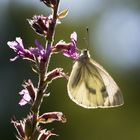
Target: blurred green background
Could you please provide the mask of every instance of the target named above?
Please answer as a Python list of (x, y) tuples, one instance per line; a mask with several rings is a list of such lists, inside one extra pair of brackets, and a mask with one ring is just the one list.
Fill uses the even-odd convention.
[[(44, 101), (41, 112), (54, 111), (61, 111), (67, 116), (67, 123), (63, 124), (56, 122), (45, 126), (49, 129), (54, 128), (56, 133), (60, 135), (59, 137), (51, 137), (52, 140), (102, 140), (140, 140), (140, 63), (140, 1), (138, 0), (93, 0), (76, 0), (78, 1), (73, 0), (67, 1), (61, 0), (61, 4), (60, 9), (69, 8), (69, 15), (62, 22), (62, 24), (57, 27), (55, 41), (56, 42), (62, 39), (69, 42), (69, 37), (72, 32), (76, 31), (78, 35), (78, 46), (80, 49), (88, 47), (82, 38), (86, 38), (86, 27), (89, 26), (90, 45), (90, 49), (92, 57), (105, 67), (107, 70), (114, 78), (122, 90), (125, 102), (123, 106), (118, 108), (89, 110), (79, 107), (69, 99), (66, 88), (67, 81), (64, 79), (59, 79), (53, 82), (49, 89), (51, 96)], [(20, 97), (17, 93), (22, 89), (21, 85), (24, 79), (32, 79), (36, 86), (37, 82), (37, 77), (31, 70), (29, 63), (20, 59), (14, 62), (10, 62), (9, 59), (15, 56), (14, 52), (8, 48), (7, 41), (15, 40), (15, 37), (21, 37), (26, 47), (34, 45), (34, 40), (37, 39), (44, 43), (45, 43), (43, 39), (34, 33), (28, 24), (26, 19), (31, 17), (35, 14), (42, 14), (47, 15), (51, 12), (38, 0), (0, 0), (0, 66), (0, 92), (1, 96), (0, 101), (0, 139), (9, 140), (14, 140), (16, 132), (10, 121), (13, 116), (15, 116), (19, 119), (25, 117), (28, 112), (29, 106), (21, 107), (18, 104)], [(72, 61), (58, 54), (53, 56), (52, 59), (50, 69), (58, 67), (63, 67), (65, 71), (70, 73), (73, 63)]]

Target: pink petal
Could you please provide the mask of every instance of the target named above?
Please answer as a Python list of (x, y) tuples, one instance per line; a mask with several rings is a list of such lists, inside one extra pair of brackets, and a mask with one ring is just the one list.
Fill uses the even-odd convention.
[(70, 38), (75, 40), (76, 42), (77, 40), (77, 33), (75, 32), (73, 32), (70, 37)]

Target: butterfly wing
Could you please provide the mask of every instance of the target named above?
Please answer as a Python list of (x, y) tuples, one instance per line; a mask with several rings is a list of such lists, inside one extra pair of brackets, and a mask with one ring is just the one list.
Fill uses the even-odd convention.
[(105, 86), (105, 87), (101, 89), (101, 92), (103, 96), (105, 92), (106, 94), (104, 105), (103, 107), (112, 107), (119, 106), (124, 104), (123, 97), (121, 91), (116, 83), (113, 79), (109, 74), (102, 66), (92, 59), (89, 59), (92, 66), (94, 66), (97, 70), (102, 79)]
[(119, 106), (123, 104), (123, 98), (120, 90), (115, 82), (112, 78), (106, 71), (105, 69), (96, 62), (90, 58), (89, 58), (85, 60), (76, 61), (73, 67), (68, 83), (68, 93), (70, 97), (74, 102), (83, 107), (88, 108), (98, 108), (96, 107), (105, 108)]

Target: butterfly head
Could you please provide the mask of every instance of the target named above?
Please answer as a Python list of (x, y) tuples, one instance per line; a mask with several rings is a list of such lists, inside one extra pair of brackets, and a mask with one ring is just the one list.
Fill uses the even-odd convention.
[(87, 49), (83, 49), (82, 51), (81, 49), (81, 53), (78, 59), (80, 60), (83, 59), (81, 60), (85, 59), (90, 58), (90, 55), (88, 50)]

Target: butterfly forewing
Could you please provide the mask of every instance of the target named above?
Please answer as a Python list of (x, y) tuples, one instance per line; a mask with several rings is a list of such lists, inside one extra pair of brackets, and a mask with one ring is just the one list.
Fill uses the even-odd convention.
[(98, 108), (96, 107), (106, 108), (111, 107), (118, 106), (123, 104), (123, 98), (120, 90), (115, 82), (112, 78), (105, 70), (105, 69), (92, 59), (85, 53), (81, 55), (81, 56), (75, 63), (73, 66), (73, 67), (68, 83), (68, 93), (70, 97), (74, 102), (83, 107), (88, 108)]

